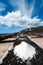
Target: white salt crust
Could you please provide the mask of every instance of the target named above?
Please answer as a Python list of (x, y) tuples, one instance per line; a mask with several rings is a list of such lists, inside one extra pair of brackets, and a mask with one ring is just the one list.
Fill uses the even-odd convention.
[(16, 46), (15, 47), (13, 52), (15, 52), (13, 53), (17, 55), (15, 56), (17, 56), (23, 60), (24, 61), (28, 59), (29, 57), (31, 59), (36, 52), (35, 53), (35, 48), (31, 45), (23, 41), (22, 40), (21, 44), (20, 44)]

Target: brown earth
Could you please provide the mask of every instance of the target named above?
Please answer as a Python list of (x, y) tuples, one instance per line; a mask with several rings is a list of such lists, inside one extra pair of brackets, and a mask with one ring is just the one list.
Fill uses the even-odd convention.
[[(13, 45), (14, 42), (9, 42), (7, 43), (7, 42), (6, 43), (0, 43), (0, 60), (2, 57), (6, 53), (6, 51), (8, 51), (9, 48)], [(3, 40), (3, 41), (15, 40), (16, 38), (8, 38)], [(18, 37), (17, 37), (18, 38)]]
[(1, 58), (5, 53), (7, 50), (8, 52), (8, 48), (12, 46), (12, 43), (4, 43), (0, 44), (0, 60)]
[(15, 38), (7, 38), (9, 39), (5, 39), (4, 41), (15, 40), (17, 39)]
[(27, 36), (28, 38), (34, 42), (40, 47), (43, 49), (43, 36), (42, 38), (37, 36), (29, 35), (31, 36)]

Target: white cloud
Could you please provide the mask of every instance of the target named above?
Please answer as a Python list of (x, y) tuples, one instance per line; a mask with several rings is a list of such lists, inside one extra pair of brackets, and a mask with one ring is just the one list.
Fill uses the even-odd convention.
[(43, 26), (43, 21), (41, 21), (40, 26)]
[(2, 3), (0, 3), (0, 12), (4, 11), (5, 9), (5, 5)]
[(17, 12), (13, 12), (6, 14), (8, 15), (2, 16), (0, 16), (0, 25), (3, 24), (7, 25), (9, 27), (13, 25), (17, 25), (18, 26), (28, 28), (26, 27), (35, 26), (41, 26), (39, 25), (43, 26), (43, 21), (40, 21), (42, 20), (37, 17), (31, 18), (26, 15), (22, 15), (21, 11), (15, 11)]

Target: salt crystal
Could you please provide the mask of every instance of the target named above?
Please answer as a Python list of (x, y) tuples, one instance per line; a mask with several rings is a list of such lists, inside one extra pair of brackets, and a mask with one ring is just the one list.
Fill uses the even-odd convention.
[(36, 52), (35, 53), (35, 48), (31, 45), (23, 41), (19, 44), (20, 45), (15, 46), (14, 51), (13, 51), (15, 55), (16, 53), (16, 57), (17, 56), (23, 60), (24, 61), (28, 59), (29, 57), (31, 59)]

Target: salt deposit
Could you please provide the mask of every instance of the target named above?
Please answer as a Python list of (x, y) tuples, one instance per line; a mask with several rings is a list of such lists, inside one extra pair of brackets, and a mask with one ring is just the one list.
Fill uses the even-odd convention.
[(35, 48), (31, 45), (23, 41), (19, 44), (20, 45), (15, 46), (14, 51), (13, 51), (15, 55), (16, 53), (16, 57), (17, 56), (23, 60), (24, 61), (28, 59), (29, 57), (30, 59), (34, 56), (32, 55), (36, 53), (35, 50)]

